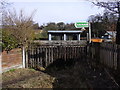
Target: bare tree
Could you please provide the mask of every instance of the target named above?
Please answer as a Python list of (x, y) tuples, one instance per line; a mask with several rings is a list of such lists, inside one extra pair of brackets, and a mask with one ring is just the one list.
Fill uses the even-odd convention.
[(0, 0), (0, 13), (2, 13), (8, 6), (12, 4), (13, 3), (10, 3), (5, 0)]
[(111, 11), (111, 13), (119, 15), (118, 16), (117, 24), (116, 31), (117, 31), (116, 38), (116, 44), (120, 44), (120, 0), (111, 0), (104, 2), (106, 1), (97, 0), (93, 2), (92, 0), (92, 2), (93, 4), (97, 6), (102, 7), (110, 11)]
[(25, 16), (24, 12), (23, 11), (22, 9), (19, 13), (19, 16), (16, 11), (15, 9), (13, 12), (9, 11), (8, 10), (5, 14), (4, 12), (3, 18), (3, 22), (4, 30), (9, 30), (12, 35), (18, 40), (20, 46), (22, 47), (27, 45), (33, 38), (34, 33), (33, 32), (33, 19), (32, 21), (34, 13), (34, 12), (29, 16)]
[(25, 48), (27, 47), (28, 43), (30, 43), (33, 39), (34, 35), (33, 26), (33, 19), (32, 21), (34, 13), (34, 12), (29, 16), (25, 16), (24, 12), (23, 11), (22, 9), (19, 13), (18, 15), (15, 9), (13, 12), (9, 11), (6, 11), (3, 16), (3, 27), (4, 29), (2, 30), (6, 30), (9, 31), (9, 35), (10, 34), (14, 37), (15, 37), (19, 45), (22, 49), (23, 59), (22, 58), (23, 62), (23, 67), (25, 67)]

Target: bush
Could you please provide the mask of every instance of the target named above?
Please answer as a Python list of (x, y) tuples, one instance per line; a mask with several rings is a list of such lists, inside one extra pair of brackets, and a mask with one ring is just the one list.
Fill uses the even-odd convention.
[(9, 33), (8, 32), (3, 30), (2, 37), (2, 43), (1, 44), (3, 52), (4, 50), (9, 51), (14, 48), (18, 47), (18, 43), (14, 36)]
[(40, 40), (44, 38), (44, 39), (47, 38), (48, 38), (47, 31), (42, 31), (40, 34), (40, 32), (36, 34), (34, 40)]

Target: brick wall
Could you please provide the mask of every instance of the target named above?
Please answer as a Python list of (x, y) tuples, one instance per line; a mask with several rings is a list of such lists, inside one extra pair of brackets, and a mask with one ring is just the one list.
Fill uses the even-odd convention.
[(9, 67), (17, 65), (22, 64), (22, 56), (21, 49), (14, 49), (9, 52), (8, 53), (5, 51), (2, 52), (2, 67), (3, 69)]

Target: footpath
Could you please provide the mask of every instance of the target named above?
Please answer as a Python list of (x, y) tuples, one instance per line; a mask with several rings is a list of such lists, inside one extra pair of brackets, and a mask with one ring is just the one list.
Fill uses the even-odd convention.
[(82, 64), (79, 64), (83, 67), (84, 67), (85, 72), (83, 74), (86, 79), (86, 81), (87, 81), (90, 88), (120, 88), (120, 87), (113, 77), (108, 73), (110, 72), (106, 72), (108, 71), (104, 68), (100, 66), (95, 63), (94, 63), (83, 61)]
[(46, 70), (46, 74), (47, 73), (52, 76), (56, 78), (55, 81), (57, 82), (54, 82), (54, 86), (52, 87), (59, 88), (88, 88), (93, 90), (94, 89), (102, 88), (109, 89), (109, 88), (112, 89), (119, 89), (119, 86), (111, 75), (103, 68), (98, 65), (94, 64), (96, 63), (91, 63), (90, 60), (82, 59), (84, 60), (78, 60), (75, 64), (68, 67), (66, 67), (62, 69), (61, 69), (58, 67), (54, 69), (53, 68), (53, 67), (47, 69), (49, 70)]

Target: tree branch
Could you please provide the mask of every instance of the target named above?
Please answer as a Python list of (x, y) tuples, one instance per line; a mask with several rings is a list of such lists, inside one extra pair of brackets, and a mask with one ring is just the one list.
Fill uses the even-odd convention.
[(98, 3), (92, 2), (94, 5), (98, 6), (103, 7), (115, 13), (119, 13), (117, 7), (118, 9), (117, 1), (116, 3), (114, 2), (107, 2), (109, 3), (103, 2), (96, 2)]

